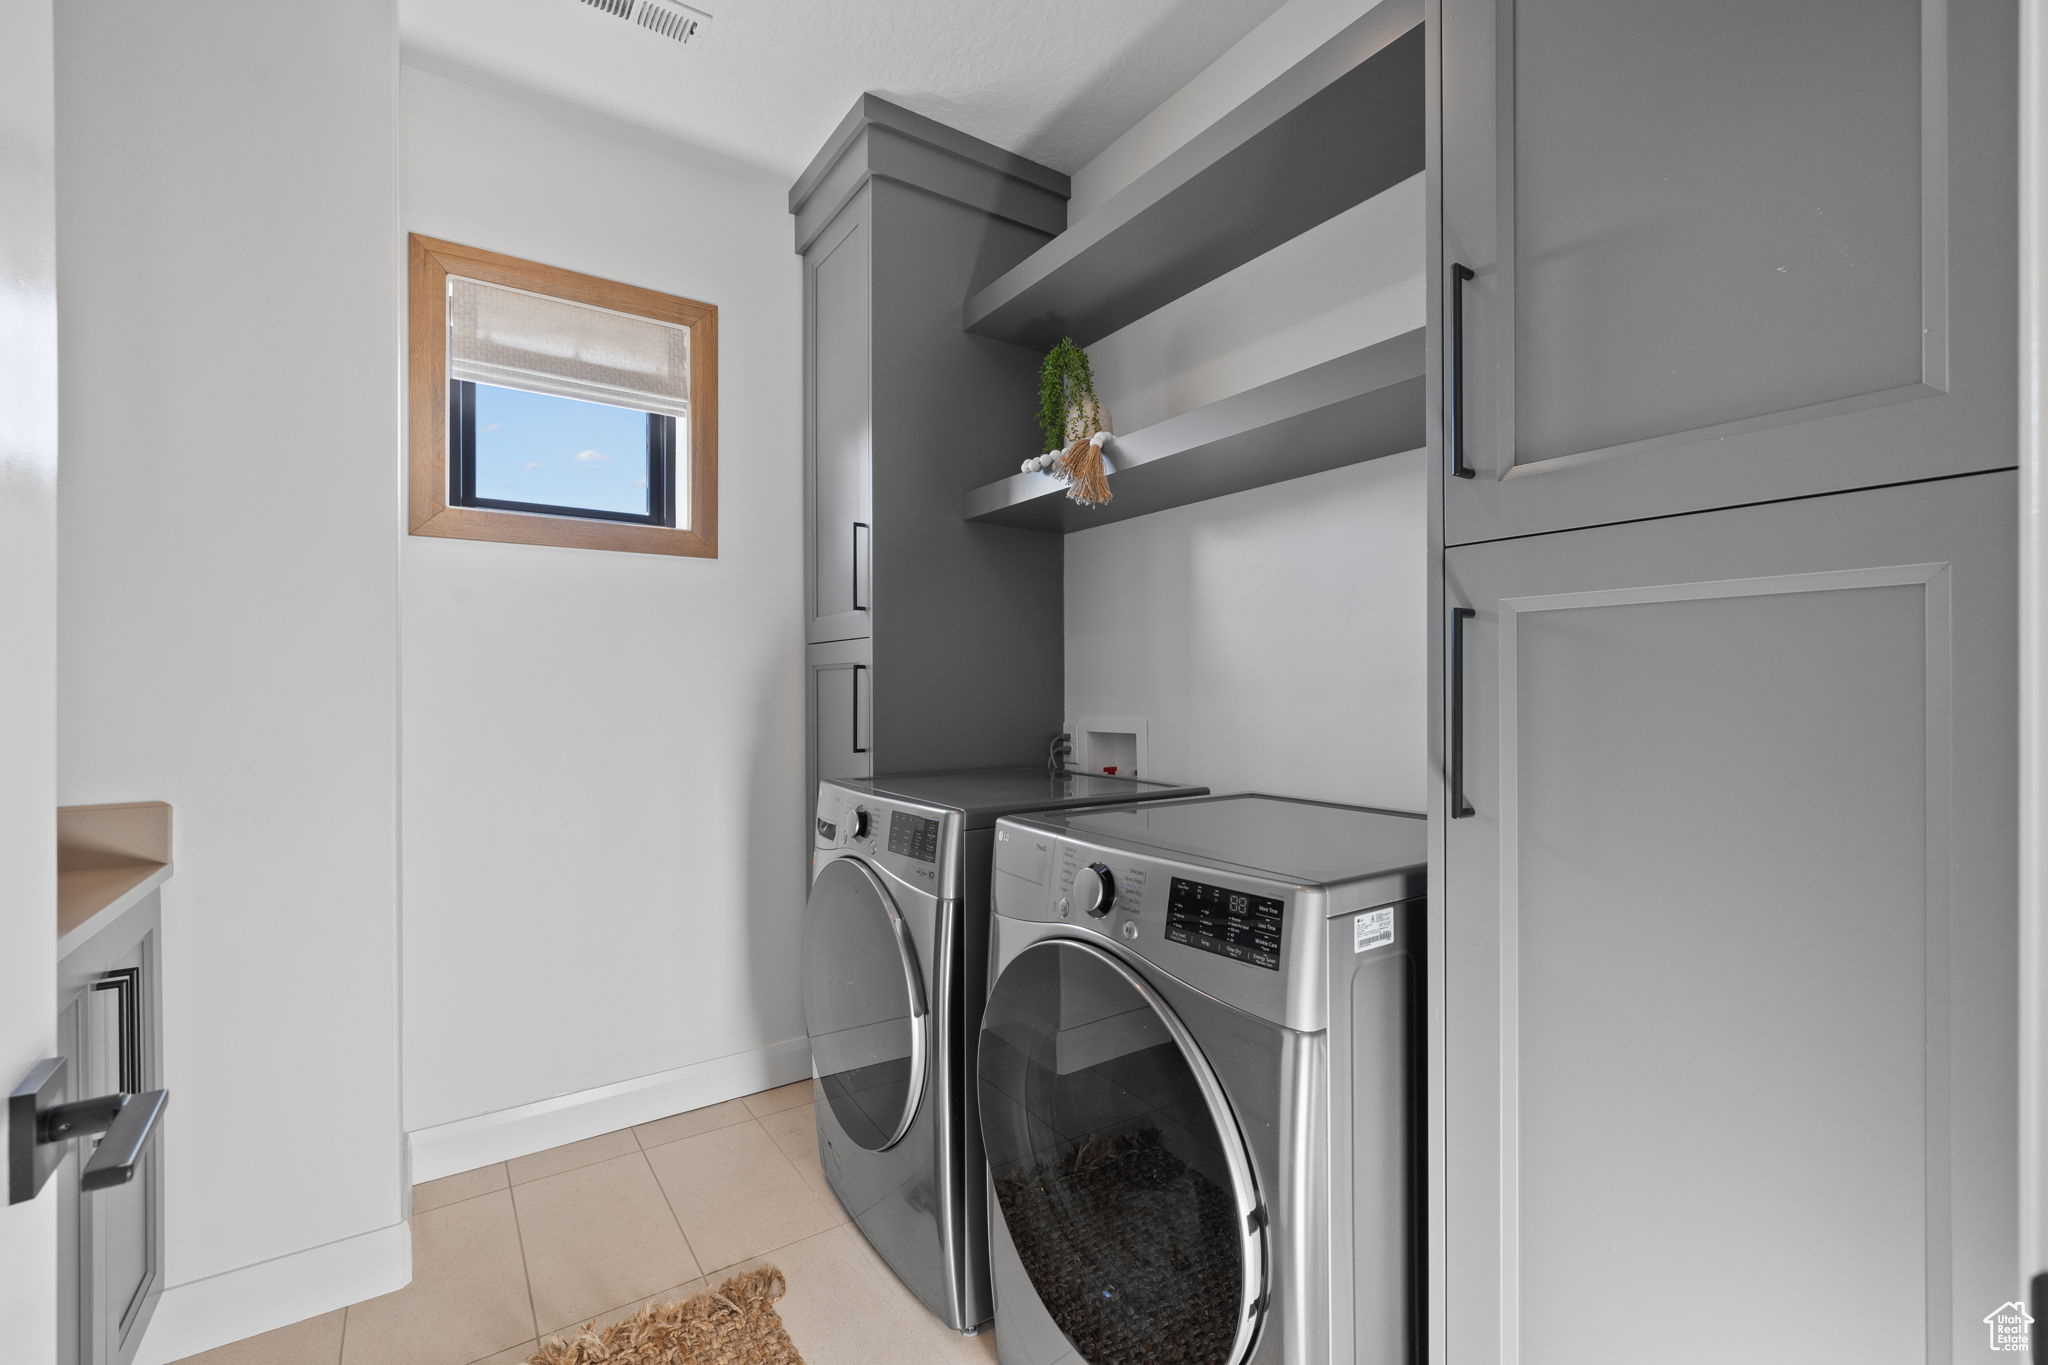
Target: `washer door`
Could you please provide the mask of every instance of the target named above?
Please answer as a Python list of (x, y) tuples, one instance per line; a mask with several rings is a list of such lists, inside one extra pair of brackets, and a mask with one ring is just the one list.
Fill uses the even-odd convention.
[(813, 1055), (814, 1072), (842, 1129), (862, 1147), (879, 1152), (893, 1146), (908, 1130), (926, 1083), (929, 1023), (925, 995), (910, 934), (897, 907), (880, 880), (861, 861), (846, 856), (829, 863), (815, 880), (810, 894), (802, 938), (802, 981), (804, 1012)]
[(1220, 1086), (1187, 1031), (1156, 992), (1121, 962), (1090, 945), (1055, 938), (1027, 948), (1002, 971), (990, 994), (979, 1045), (979, 1098), (986, 1153), (997, 1204), (1022, 1265), (1043, 1305), (1082, 1358), (1092, 1362), (1172, 1361), (1184, 1365), (1236, 1365), (1248, 1351), (1258, 1324), (1264, 1275), (1261, 1215), (1248, 1157)]

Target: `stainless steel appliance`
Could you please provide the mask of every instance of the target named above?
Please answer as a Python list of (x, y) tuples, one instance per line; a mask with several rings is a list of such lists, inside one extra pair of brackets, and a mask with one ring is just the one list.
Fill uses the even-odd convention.
[(991, 1316), (979, 1128), (976, 1121), (973, 1058), (986, 984), (991, 849), (996, 818), (1018, 811), (1184, 797), (1206, 790), (1122, 778), (1015, 768), (821, 782), (814, 833), (813, 881), (802, 935), (802, 991), (812, 1049), (821, 1160), (833, 1191), (881, 1258), (930, 1310), (958, 1331), (974, 1331)]
[(1411, 1365), (1419, 1338), (1421, 956), (1426, 855), (1422, 817), (1254, 795), (1002, 819), (996, 836), (991, 985), (979, 1045), (980, 1112), (989, 1171), (996, 1344), (1002, 1365), (1119, 1365), (1140, 1360), (1192, 1365)]

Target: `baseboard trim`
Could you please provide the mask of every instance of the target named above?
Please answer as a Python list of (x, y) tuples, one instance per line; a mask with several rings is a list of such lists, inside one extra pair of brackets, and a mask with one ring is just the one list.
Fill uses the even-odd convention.
[(403, 1288), (412, 1279), (410, 1225), (401, 1223), (165, 1289), (132, 1365), (163, 1365)]
[(408, 1135), (413, 1181), (424, 1182), (804, 1079), (810, 1074), (809, 1040), (800, 1036), (759, 1048), (629, 1080), (414, 1131)]

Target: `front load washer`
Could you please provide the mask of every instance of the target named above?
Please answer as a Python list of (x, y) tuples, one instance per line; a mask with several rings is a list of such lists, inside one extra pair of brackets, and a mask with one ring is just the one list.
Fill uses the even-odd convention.
[(1421, 961), (1426, 855), (1423, 817), (1251, 795), (1002, 819), (996, 836), (991, 984), (979, 1045), (980, 1112), (988, 1168), (996, 1343), (1001, 1365), (1411, 1365), (1419, 1359)]
[(889, 1268), (932, 1312), (957, 1331), (974, 1331), (989, 1318), (986, 1215), (972, 1063), (986, 981), (991, 849), (996, 818), (1017, 811), (1184, 797), (1207, 790), (1113, 777), (1019, 769), (827, 781), (820, 785), (814, 834), (813, 879), (802, 933), (801, 990), (811, 1046), (821, 1162), (836, 1197)]

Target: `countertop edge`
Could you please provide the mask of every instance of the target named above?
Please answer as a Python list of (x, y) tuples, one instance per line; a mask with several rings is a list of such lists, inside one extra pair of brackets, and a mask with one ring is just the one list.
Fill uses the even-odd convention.
[[(162, 886), (173, 875), (174, 863), (166, 862), (155, 866), (143, 878), (97, 909), (70, 930), (58, 935), (55, 958), (60, 962), (117, 920), (128, 910)], [(60, 884), (63, 877), (70, 874), (59, 872)], [(104, 871), (108, 869), (80, 869)]]

